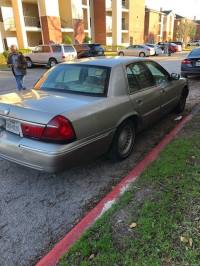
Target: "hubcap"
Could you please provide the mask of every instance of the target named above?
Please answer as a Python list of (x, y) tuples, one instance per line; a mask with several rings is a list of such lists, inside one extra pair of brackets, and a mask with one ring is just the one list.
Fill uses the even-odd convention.
[(132, 128), (130, 128), (132, 127), (128, 125), (124, 127), (119, 136), (118, 143), (118, 150), (121, 155), (124, 156), (129, 152), (133, 144), (134, 140), (134, 133)]
[(55, 61), (51, 61), (50, 66), (53, 67), (57, 64), (56, 63)]

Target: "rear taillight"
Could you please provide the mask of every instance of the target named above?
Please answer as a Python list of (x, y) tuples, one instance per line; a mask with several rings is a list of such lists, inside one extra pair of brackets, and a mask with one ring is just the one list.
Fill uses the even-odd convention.
[(46, 126), (35, 125), (27, 123), (22, 123), (21, 125), (23, 136), (30, 138), (38, 139), (41, 140), (46, 141), (65, 142), (69, 142), (75, 139), (75, 133), (73, 127), (70, 122), (69, 120), (64, 117), (59, 115), (59, 116), (54, 117)]
[(191, 65), (193, 63), (188, 59), (184, 59), (182, 62), (182, 64)]
[(151, 49), (149, 48), (146, 49), (149, 51), (151, 51)]
[(64, 54), (62, 57), (62, 59), (65, 59), (66, 58)]

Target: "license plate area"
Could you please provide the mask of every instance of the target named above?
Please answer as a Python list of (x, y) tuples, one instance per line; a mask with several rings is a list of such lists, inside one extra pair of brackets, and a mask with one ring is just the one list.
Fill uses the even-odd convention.
[(20, 124), (18, 121), (12, 120), (8, 119), (10, 120), (6, 120), (6, 130), (15, 134), (20, 135), (20, 127), (21, 129)]
[(200, 61), (197, 61), (196, 64), (197, 67), (200, 67)]

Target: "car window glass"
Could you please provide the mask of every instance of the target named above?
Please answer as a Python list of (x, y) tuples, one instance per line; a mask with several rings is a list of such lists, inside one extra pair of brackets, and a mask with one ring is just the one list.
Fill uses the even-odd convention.
[(91, 66), (83, 65), (78, 65), (70, 64), (68, 65), (61, 65), (52, 70), (48, 74), (45, 78), (38, 81), (35, 86), (35, 89), (52, 90), (56, 90), (77, 93), (82, 93), (98, 95), (105, 95), (108, 86), (110, 71), (110, 69), (106, 67)]
[(155, 84), (154, 81), (153, 77), (151, 73), (148, 68), (144, 65), (140, 63), (134, 63), (136, 64), (132, 64), (129, 66), (138, 83), (142, 90), (143, 89), (153, 86)]
[(150, 71), (154, 78), (156, 85), (164, 84), (169, 82), (169, 75), (166, 75), (168, 74), (163, 71), (165, 70), (163, 70), (158, 66), (154, 63), (152, 62), (145, 62), (145, 64)]
[(42, 46), (42, 51), (40, 52), (45, 53), (49, 53), (51, 51), (49, 46)]
[(64, 46), (64, 52), (66, 53), (71, 52), (69, 53), (74, 52), (74, 48), (71, 46)]
[(35, 46), (34, 53), (38, 53), (42, 51), (42, 47), (41, 46), (37, 46), (36, 48)]
[(200, 56), (200, 49), (193, 49), (189, 55), (196, 56)]
[(53, 52), (55, 53), (59, 53), (63, 50), (61, 50), (61, 46), (59, 45), (53, 45), (52, 48)]
[(140, 88), (135, 76), (132, 71), (131, 68), (131, 66), (127, 66), (126, 70), (127, 74), (127, 76), (129, 87), (130, 93), (132, 93), (138, 91)]

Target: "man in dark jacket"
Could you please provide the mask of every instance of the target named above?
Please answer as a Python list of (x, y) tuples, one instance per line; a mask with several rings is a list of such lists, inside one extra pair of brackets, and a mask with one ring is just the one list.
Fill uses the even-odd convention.
[(20, 92), (20, 90), (24, 90), (25, 88), (23, 85), (23, 79), (26, 74), (26, 70), (27, 66), (26, 60), (22, 53), (18, 52), (17, 49), (16, 45), (12, 45), (10, 48), (10, 53), (8, 57), (7, 63), (12, 69), (13, 74), (16, 80), (17, 88)]

